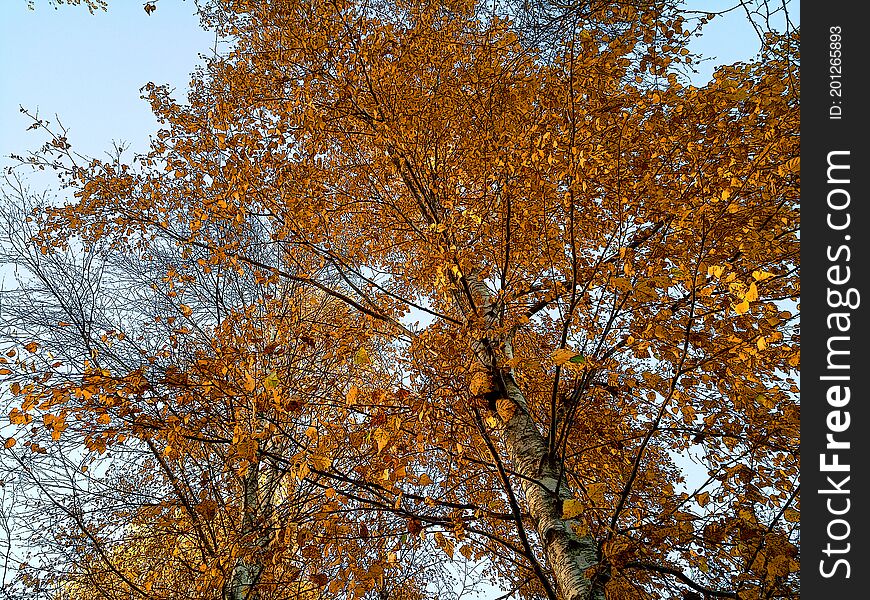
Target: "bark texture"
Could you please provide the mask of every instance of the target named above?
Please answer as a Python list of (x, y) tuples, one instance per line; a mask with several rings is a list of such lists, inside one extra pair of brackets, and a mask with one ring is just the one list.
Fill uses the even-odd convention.
[[(505, 373), (501, 378), (504, 393), (513, 406), (513, 414), (504, 423), (504, 441), (513, 470), (518, 476), (528, 512), (532, 518), (559, 593), (564, 600), (605, 600), (603, 584), (587, 576), (587, 571), (598, 563), (597, 543), (592, 537), (576, 535), (570, 525), (562, 517), (562, 501), (574, 497), (566, 481), (560, 481), (557, 458), (550, 456), (546, 440), (531, 416), (523, 393), (510, 373)], [(475, 274), (467, 278), (471, 288), (485, 308), (485, 321), (489, 327), (497, 321), (498, 305), (491, 292)], [(483, 340), (475, 344), (474, 352), (479, 361), (491, 369), (496, 365), (491, 342)], [(500, 343), (508, 359), (513, 357), (512, 344), (509, 336)]]
[(257, 585), (264, 568), (262, 561), (256, 559), (260, 556), (260, 550), (266, 547), (269, 542), (268, 532), (264, 531), (260, 524), (264, 516), (263, 512), (268, 512), (269, 505), (267, 501), (261, 501), (260, 478), (260, 463), (251, 463), (244, 479), (243, 488), (243, 509), (241, 539), (246, 542), (253, 541), (255, 545), (253, 560), (244, 555), (237, 559), (224, 590), (224, 600), (258, 600), (259, 596)]
[(552, 570), (558, 591), (565, 600), (604, 600), (603, 585), (592, 580), (585, 572), (598, 562), (597, 545), (594, 539), (588, 536), (581, 537), (576, 535), (570, 526), (562, 517), (562, 501), (571, 497), (571, 493), (565, 481), (560, 482), (557, 469), (548, 455), (546, 440), (529, 414), (524, 396), (512, 377), (505, 376), (505, 386), (508, 397), (514, 404), (514, 413), (505, 425), (505, 443), (513, 468), (518, 474), (529, 512), (535, 524), (548, 562)]

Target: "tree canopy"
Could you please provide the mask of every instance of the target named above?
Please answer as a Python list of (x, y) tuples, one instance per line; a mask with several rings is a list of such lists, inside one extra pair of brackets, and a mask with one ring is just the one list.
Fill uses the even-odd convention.
[(515, 597), (573, 600), (651, 598), (798, 598), (799, 136), (797, 34), (769, 34), (756, 61), (721, 67), (703, 88), (687, 82), (688, 42), (697, 24), (681, 7), (665, 1), (523, 6), (466, 0), (214, 0), (199, 7), (204, 24), (232, 44), (194, 76), (185, 102), (153, 83), (144, 91), (162, 125), (146, 155), (93, 161), (74, 154), (70, 140), (39, 120), (50, 140), (29, 162), (61, 173), (71, 201), (61, 205), (45, 202), (11, 180), (6, 187), (4, 259), (23, 274), (0, 308), (7, 353), (0, 372), (12, 397), (9, 418), (17, 428), (4, 453), (23, 544), (33, 548), (16, 581), (24, 589), (59, 598), (402, 599), (458, 597), (481, 580)]

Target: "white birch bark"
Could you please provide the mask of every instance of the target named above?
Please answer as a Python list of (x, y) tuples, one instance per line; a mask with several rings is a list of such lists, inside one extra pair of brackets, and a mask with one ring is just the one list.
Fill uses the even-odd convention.
[[(260, 497), (260, 474), (259, 463), (251, 463), (244, 479), (243, 490), (242, 540), (256, 539), (257, 549), (264, 548), (269, 542), (269, 534), (263, 531), (262, 525), (263, 509), (269, 506), (264, 507)], [(224, 592), (224, 600), (258, 600), (259, 596), (257, 586), (264, 567), (262, 563), (256, 559), (250, 560), (242, 555), (236, 562), (226, 584)]]
[(588, 536), (579, 537), (562, 517), (562, 500), (571, 498), (572, 494), (564, 480), (559, 483), (557, 491), (558, 472), (548, 456), (546, 440), (529, 414), (524, 396), (512, 378), (508, 375), (505, 379), (506, 391), (515, 408), (514, 414), (505, 424), (504, 439), (513, 469), (520, 477), (520, 486), (526, 501), (528, 511), (534, 522), (548, 562), (552, 570), (558, 591), (564, 600), (604, 600), (603, 585), (593, 585), (593, 581), (586, 575), (586, 571), (598, 562), (596, 541)]
[[(596, 541), (590, 536), (578, 536), (562, 516), (562, 501), (574, 497), (566, 480), (559, 480), (559, 465), (553, 464), (557, 458), (549, 456), (546, 440), (530, 415), (525, 397), (511, 375), (507, 373), (503, 378), (506, 395), (513, 405), (513, 414), (504, 423), (504, 441), (513, 471), (517, 474), (529, 514), (532, 518), (559, 593), (564, 600), (604, 600), (603, 584), (594, 582), (585, 573), (598, 562)], [(486, 309), (486, 319), (491, 326), (498, 313), (491, 292), (475, 275), (467, 278), (470, 288), (478, 295)], [(492, 369), (494, 360), (491, 347), (482, 342), (475, 345), (475, 354), (482, 363)], [(512, 358), (511, 339), (501, 340), (507, 359)]]

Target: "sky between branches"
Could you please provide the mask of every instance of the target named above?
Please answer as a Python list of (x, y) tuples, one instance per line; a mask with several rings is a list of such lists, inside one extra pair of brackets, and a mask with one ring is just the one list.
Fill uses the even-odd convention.
[[(20, 105), (48, 120), (57, 116), (70, 131), (70, 140), (76, 150), (88, 156), (104, 157), (116, 141), (128, 143), (132, 152), (146, 152), (150, 135), (158, 128), (146, 102), (140, 99), (139, 88), (150, 81), (176, 88), (176, 97), (183, 98), (192, 71), (214, 47), (214, 34), (201, 30), (192, 0), (163, 0), (150, 15), (145, 13), (142, 0), (110, 0), (108, 11), (91, 14), (83, 6), (51, 6), (48, 0), (37, 0), (32, 11), (25, 0), (3, 0), (0, 4), (0, 167), (14, 165), (9, 155), (35, 149), (45, 140), (34, 132), (25, 131), (30, 123), (19, 111)], [(711, 58), (697, 67), (696, 86), (708, 80), (715, 65), (750, 59), (759, 48), (759, 41), (742, 10), (736, 9), (708, 24), (703, 36), (694, 42), (693, 49)], [(735, 2), (693, 0), (689, 5), (700, 10), (718, 11), (733, 6)], [(790, 8), (793, 20), (797, 18), (797, 6)]]

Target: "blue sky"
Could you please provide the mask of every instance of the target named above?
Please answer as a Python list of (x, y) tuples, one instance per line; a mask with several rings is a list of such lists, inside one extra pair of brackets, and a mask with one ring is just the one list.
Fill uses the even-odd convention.
[(84, 154), (98, 156), (112, 147), (112, 140), (131, 142), (133, 151), (147, 149), (148, 134), (156, 130), (157, 125), (146, 102), (140, 99), (139, 88), (150, 81), (172, 84), (182, 94), (189, 80), (189, 74), (200, 61), (197, 53), (209, 52), (215, 37), (200, 29), (193, 1), (162, 0), (158, 10), (147, 16), (140, 0), (112, 0), (107, 11), (91, 15), (85, 7), (62, 6), (55, 9), (45, 0), (37, 0), (34, 10), (28, 10), (26, 0), (2, 0), (0, 11), (0, 153), (0, 164), (7, 165), (9, 153), (37, 147), (45, 139), (36, 132), (24, 132), (29, 123), (19, 112), (19, 105), (38, 110), (42, 119), (58, 116), (70, 130), (70, 141)]
[[(109, 11), (90, 14), (84, 7), (50, 6), (48, 0), (35, 0), (35, 10), (28, 10), (26, 0), (3, 0), (0, 4), (0, 166), (10, 165), (8, 155), (36, 148), (45, 140), (39, 133), (25, 131), (29, 123), (19, 112), (19, 105), (38, 111), (42, 118), (53, 118), (56, 114), (70, 130), (70, 140), (78, 151), (89, 156), (103, 157), (115, 141), (129, 142), (133, 151), (147, 150), (148, 137), (158, 126), (146, 102), (140, 99), (139, 88), (149, 82), (171, 84), (182, 98), (191, 71), (200, 62), (199, 53), (208, 53), (214, 42), (213, 35), (200, 30), (193, 0), (162, 0), (150, 17), (144, 12), (142, 0), (109, 0)], [(739, 9), (710, 24), (703, 38), (695, 41), (695, 49), (718, 59), (702, 64), (698, 84), (710, 76), (714, 64), (750, 59), (760, 44)], [(708, 0), (691, 2), (703, 10), (720, 10), (734, 3)]]

